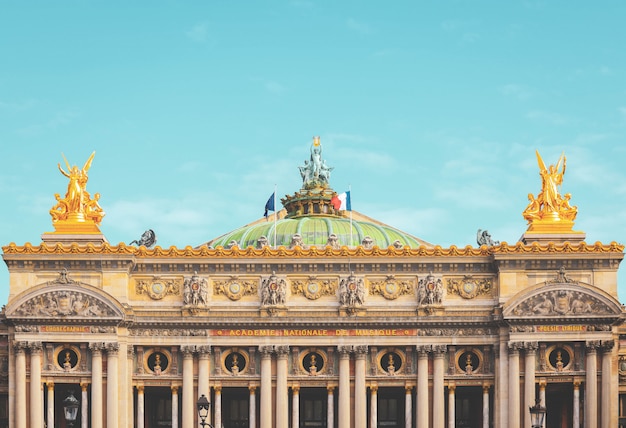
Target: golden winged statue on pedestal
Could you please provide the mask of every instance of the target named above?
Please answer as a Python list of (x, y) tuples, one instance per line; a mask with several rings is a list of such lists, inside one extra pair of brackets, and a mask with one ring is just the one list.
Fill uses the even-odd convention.
[(63, 154), (62, 155), (66, 165), (67, 171), (63, 169), (59, 162), (58, 168), (61, 173), (69, 179), (67, 190), (65, 197), (61, 198), (59, 194), (55, 194), (57, 203), (50, 211), (55, 227), (63, 225), (67, 226), (91, 224), (96, 225), (100, 224), (102, 219), (105, 214), (98, 202), (100, 194), (96, 192), (93, 199), (87, 191), (86, 186), (88, 179), (88, 173), (95, 155), (94, 151), (81, 169), (77, 165), (71, 166)]
[(568, 193), (563, 196), (560, 193), (560, 188), (566, 168), (566, 158), (564, 154), (560, 156), (556, 165), (552, 164), (547, 167), (546, 166), (538, 151), (536, 153), (542, 184), (542, 189), (535, 199), (533, 193), (528, 194), (529, 204), (523, 213), (524, 218), (531, 224), (540, 223), (573, 222), (577, 213), (577, 207), (572, 207), (569, 202), (572, 195)]

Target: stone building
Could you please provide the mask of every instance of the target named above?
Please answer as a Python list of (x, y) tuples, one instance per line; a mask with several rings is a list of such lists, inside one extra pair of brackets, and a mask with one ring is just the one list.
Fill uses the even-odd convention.
[(617, 269), (625, 253), (622, 244), (584, 243), (585, 234), (573, 230), (576, 208), (569, 205), (570, 195), (559, 195), (565, 158), (547, 168), (537, 153), (543, 186), (522, 215), (529, 222), (518, 243), (495, 243), (487, 232), (479, 231), (476, 246), (441, 248), (344, 207), (345, 201), (330, 187), (330, 169), (322, 158), (320, 139), (313, 140), (310, 157), (301, 168), (302, 189), (283, 198), (281, 211), (196, 247), (166, 249), (154, 245), (154, 234), (149, 230), (137, 243), (110, 245), (98, 227), (105, 213), (85, 187), (93, 154), (83, 168), (67, 166), (68, 191), (51, 210), (54, 232), (44, 233), (40, 244), (4, 245), (2, 255), (10, 273), (10, 297), (0, 316), (0, 417), (3, 425), (17, 428), (66, 427), (62, 402), (72, 393), (80, 403), (76, 427), (199, 427), (196, 402), (204, 394), (211, 402), (209, 421), (216, 427), (232, 428), (309, 427), (343, 428), (380, 427), (531, 427), (529, 409), (538, 399), (547, 409), (546, 427), (616, 427), (626, 412), (626, 337), (623, 323), (625, 312), (617, 297)]

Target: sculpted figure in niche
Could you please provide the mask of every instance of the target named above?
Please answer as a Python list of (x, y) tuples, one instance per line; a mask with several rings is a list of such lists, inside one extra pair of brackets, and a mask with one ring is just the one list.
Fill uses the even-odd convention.
[(156, 354), (155, 356), (155, 360), (153, 368), (153, 371), (156, 376), (161, 375), (162, 371), (161, 362), (161, 358), (160, 354)]
[(316, 356), (315, 354), (311, 354), (310, 358), (309, 373), (311, 375), (316, 375), (317, 373)]
[(389, 353), (391, 354), (388, 354), (387, 371), (389, 375), (394, 375), (396, 372), (395, 366), (393, 358), (393, 354)]
[(264, 279), (261, 286), (261, 304), (264, 306), (271, 306), (284, 305), (286, 301), (286, 281), (277, 277), (273, 271), (272, 274), (269, 278)]
[(349, 277), (342, 279), (339, 286), (340, 298), (340, 304), (343, 306), (353, 307), (364, 304), (365, 292), (364, 284), (362, 279), (356, 277), (352, 271)]
[(63, 365), (64, 370), (66, 371), (70, 371), (72, 368), (71, 359), (71, 355), (69, 351), (66, 351), (65, 354), (65, 359)]
[(231, 369), (231, 373), (234, 375), (238, 375), (239, 373), (238, 359), (238, 355), (237, 354), (233, 354), (232, 359)]

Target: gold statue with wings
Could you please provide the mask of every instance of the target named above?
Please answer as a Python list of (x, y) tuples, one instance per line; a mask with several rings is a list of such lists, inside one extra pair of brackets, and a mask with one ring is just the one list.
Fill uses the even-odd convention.
[(53, 218), (53, 223), (61, 221), (81, 222), (90, 221), (96, 224), (100, 223), (104, 214), (103, 209), (98, 205), (99, 193), (95, 194), (93, 200), (87, 191), (86, 186), (88, 179), (88, 173), (95, 155), (94, 151), (87, 160), (81, 169), (77, 165), (71, 166), (63, 154), (62, 155), (66, 165), (67, 171), (63, 169), (59, 162), (58, 168), (61, 173), (69, 179), (67, 190), (65, 197), (61, 198), (59, 194), (54, 194), (58, 202), (50, 212)]
[(563, 198), (560, 193), (560, 188), (566, 168), (566, 157), (562, 153), (556, 164), (552, 164), (547, 167), (544, 162), (538, 151), (536, 153), (542, 184), (542, 189), (535, 199), (534, 194), (529, 194), (529, 204), (523, 213), (524, 218), (530, 223), (537, 221), (549, 221), (551, 222), (565, 220), (573, 221), (577, 213), (577, 208), (570, 206), (569, 201), (571, 196), (568, 192)]

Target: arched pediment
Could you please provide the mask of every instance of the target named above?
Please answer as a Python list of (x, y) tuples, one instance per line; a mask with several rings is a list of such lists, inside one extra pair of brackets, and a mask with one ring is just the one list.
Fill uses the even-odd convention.
[(118, 301), (100, 289), (91, 285), (69, 279), (66, 271), (63, 271), (56, 280), (35, 286), (18, 296), (5, 310), (7, 320), (75, 320), (83, 319), (87, 322), (124, 321), (125, 313)]
[(572, 281), (562, 283), (549, 281), (534, 287), (529, 290), (525, 290), (512, 298), (503, 308), (503, 315), (505, 319), (525, 317), (540, 318), (550, 317), (559, 318), (572, 318), (617, 317), (621, 315), (622, 308), (619, 302), (603, 291), (589, 284), (582, 284)]

